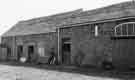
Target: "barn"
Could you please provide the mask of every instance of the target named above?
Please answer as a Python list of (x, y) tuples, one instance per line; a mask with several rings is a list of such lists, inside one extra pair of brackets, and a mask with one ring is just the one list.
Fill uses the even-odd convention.
[[(135, 42), (135, 2), (131, 1), (127, 1), (129, 2), (125, 2), (108, 6), (106, 7), (100, 8), (93, 10), (85, 11), (79, 10), (68, 13), (64, 13), (67, 15), (60, 14), (58, 14), (63, 16), (58, 18), (59, 17), (55, 18), (57, 16), (53, 16), (53, 20), (52, 18), (48, 18), (45, 20), (46, 18), (38, 18), (30, 20), (20, 22), (19, 25), (17, 24), (6, 33), (4, 34), (2, 38), (2, 42), (8, 45), (12, 46), (12, 53), (13, 53), (10, 58), (18, 58), (17, 55), (21, 55), (22, 54), (17, 54), (17, 48), (24, 52), (23, 53), (23, 54), (28, 55), (27, 56), (29, 60), (29, 49), (31, 52), (31, 49), (35, 48), (35, 53), (42, 53), (42, 52), (46, 54), (49, 53), (49, 49), (52, 47), (56, 48), (55, 49), (55, 53), (57, 54), (58, 62), (65, 65), (89, 65), (98, 67), (102, 67), (103, 63), (105, 62), (114, 67), (119, 68), (131, 68), (135, 67), (135, 61), (134, 63), (135, 57), (135, 48), (134, 50)], [(44, 26), (41, 26), (41, 23), (46, 27), (47, 26), (50, 28), (52, 25), (54, 31), (45, 31), (48, 29), (44, 27), (43, 31), (39, 28)], [(47, 58), (45, 55), (42, 61), (45, 62)], [(33, 60), (37, 60), (37, 55), (36, 57), (32, 56), (32, 58), (36, 58)], [(26, 32), (24, 31), (26, 31), (30, 34), (25, 34)], [(16, 35), (16, 31), (19, 34), (19, 35)], [(37, 46), (32, 48), (32, 46), (30, 45)], [(11, 34), (15, 32), (14, 36)], [(35, 31), (32, 34), (31, 31)], [(22, 49), (22, 44), (23, 45), (23, 51)], [(36, 22), (37, 24), (34, 23)], [(38, 34), (35, 33), (37, 32)], [(21, 32), (21, 37), (20, 34)]]

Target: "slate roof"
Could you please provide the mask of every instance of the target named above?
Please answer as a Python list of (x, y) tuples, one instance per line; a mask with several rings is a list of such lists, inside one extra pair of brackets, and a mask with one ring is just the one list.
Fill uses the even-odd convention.
[[(105, 7), (92, 10), (84, 11), (78, 15), (79, 16), (74, 19), (76, 20), (72, 20), (74, 21), (69, 24), (74, 24), (88, 22), (93, 22), (105, 20), (112, 19), (114, 19), (128, 17), (135, 17), (135, 2), (131, 1), (127, 1), (129, 2), (126, 2), (115, 4)], [(68, 23), (67, 25), (69, 25)]]
[(37, 24), (30, 26), (32, 25), (28, 25), (22, 22), (20, 22), (18, 23), (14, 26), (7, 32), (2, 36), (11, 36), (24, 35), (35, 34), (46, 33), (51, 32), (55, 32), (55, 28), (51, 25), (46, 24), (46, 23)]
[(78, 9), (73, 11), (63, 13), (50, 16), (43, 17), (39, 18), (29, 19), (31, 20), (21, 21), (19, 22), (15, 25), (9, 30), (5, 33), (1, 36), (3, 37), (12, 36), (24, 35), (37, 34), (52, 32), (55, 32), (56, 30), (56, 25), (62, 24), (66, 24), (70, 21), (69, 18), (74, 18), (74, 16), (75, 16), (81, 12), (82, 12), (82, 9)]
[(3, 36), (12, 36), (21, 35), (36, 34), (45, 33), (53, 31), (55, 31), (56, 26), (60, 26), (63, 27), (63, 25), (68, 25), (80, 23), (89, 22), (100, 21), (110, 19), (120, 18), (127, 17), (135, 17), (135, 2), (131, 1), (127, 1), (129, 2), (118, 3), (120, 4), (115, 4), (105, 7), (92, 10), (85, 11), (79, 10), (81, 9), (65, 13), (49, 16), (38, 18), (33, 19), (24, 21), (21, 22), (16, 25), (4, 34)]

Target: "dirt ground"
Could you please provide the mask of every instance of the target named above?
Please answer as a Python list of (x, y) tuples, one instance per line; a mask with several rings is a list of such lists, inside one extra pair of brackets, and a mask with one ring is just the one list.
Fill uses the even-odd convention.
[[(134, 77), (129, 77), (129, 74), (127, 77), (127, 73), (121, 74), (121, 76), (125, 76), (121, 78), (117, 76), (117, 75), (116, 73), (114, 77), (112, 73), (111, 75), (108, 71), (104, 72), (100, 72), (100, 73), (98, 72), (94, 73), (89, 70), (89, 72), (84, 71), (78, 72), (77, 71), (79, 70), (73, 71), (73, 69), (68, 70), (64, 70), (60, 69), (59, 70), (55, 69), (45, 68), (39, 68), (31, 66), (18, 66), (14, 65), (0, 64), (0, 80), (134, 80), (135, 78), (134, 79), (135, 76), (133, 75)], [(84, 73), (86, 72), (87, 74)]]

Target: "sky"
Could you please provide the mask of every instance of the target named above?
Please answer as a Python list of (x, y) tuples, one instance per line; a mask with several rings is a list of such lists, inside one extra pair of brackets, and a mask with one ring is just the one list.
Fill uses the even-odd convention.
[(18, 21), (25, 20), (33, 18), (46, 16), (55, 14), (60, 13), (71, 11), (82, 8), (84, 10), (89, 10), (98, 8), (106, 6), (113, 4), (127, 1), (132, 1), (130, 0), (0, 0), (0, 35), (1, 35), (11, 28), (14, 24), (15, 25)]

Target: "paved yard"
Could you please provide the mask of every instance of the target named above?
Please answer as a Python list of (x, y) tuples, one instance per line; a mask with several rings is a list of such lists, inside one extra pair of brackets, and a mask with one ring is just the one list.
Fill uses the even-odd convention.
[(0, 68), (0, 80), (117, 80), (119, 79), (115, 79), (103, 77), (99, 77), (89, 76), (81, 74), (73, 73), (60, 72), (51, 70), (42, 69), (27, 67), (14, 66), (6, 65), (2, 65), (1, 63)]

